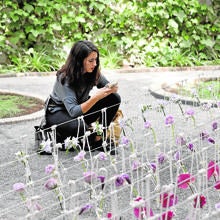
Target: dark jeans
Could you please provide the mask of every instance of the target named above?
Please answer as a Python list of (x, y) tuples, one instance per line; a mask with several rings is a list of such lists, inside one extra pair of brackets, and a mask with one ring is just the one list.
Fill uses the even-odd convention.
[[(50, 113), (49, 111), (46, 111), (46, 127), (50, 127), (53, 125), (57, 125), (57, 142), (62, 142), (68, 137), (76, 137), (77, 135), (82, 136), (84, 135), (85, 131), (87, 131), (91, 123), (95, 122), (98, 118), (100, 123), (105, 122), (104, 127), (109, 126), (113, 119), (118, 109), (121, 102), (121, 99), (119, 95), (120, 94), (114, 93), (102, 99), (95, 104), (87, 113), (83, 115), (85, 123), (83, 123), (83, 121), (76, 118), (74, 119), (69, 116), (68, 112), (64, 110), (58, 111), (54, 113)], [(106, 108), (106, 118), (102, 120), (102, 111), (100, 111), (104, 108)]]

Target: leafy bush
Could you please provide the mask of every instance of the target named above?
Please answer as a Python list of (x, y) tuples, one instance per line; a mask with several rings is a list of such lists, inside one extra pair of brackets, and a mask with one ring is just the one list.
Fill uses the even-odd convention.
[[(123, 59), (127, 60), (133, 65), (160, 66), (185, 66), (209, 64), (220, 64), (220, 41), (219, 32), (220, 28), (218, 16), (219, 11), (218, 4), (218, 0), (213, 0), (211, 6), (201, 4), (196, 0), (170, 0), (162, 1), (154, 0), (150, 1), (128, 0), (101, 0), (97, 1), (93, 0), (56, 0), (52, 1), (38, 0), (6, 0), (1, 2), (0, 48), (1, 52), (0, 56), (6, 58), (1, 63), (16, 66), (20, 66), (17, 70), (41, 71), (57, 69), (57, 63), (61, 63), (64, 57), (63, 52), (64, 48), (81, 39), (87, 39), (92, 41), (102, 50), (109, 47), (111, 52), (103, 53), (103, 60), (112, 60), (112, 65), (117, 56), (121, 61), (116, 60), (117, 65), (121, 64)], [(35, 52), (29, 54), (30, 49)], [(43, 66), (38, 64), (42, 62)]]

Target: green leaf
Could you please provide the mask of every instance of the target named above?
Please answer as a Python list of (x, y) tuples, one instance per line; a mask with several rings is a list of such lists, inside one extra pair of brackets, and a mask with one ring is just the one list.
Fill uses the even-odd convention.
[(36, 37), (41, 34), (41, 31), (39, 30), (31, 30), (30, 32), (32, 33), (34, 37)]
[(176, 9), (173, 13), (173, 16), (174, 14), (181, 23), (182, 23), (184, 19), (186, 16), (185, 12), (182, 10), (180, 10), (176, 11)]
[(25, 4), (24, 9), (26, 11), (30, 13), (31, 12), (35, 9), (34, 8), (33, 6), (29, 4)]
[(173, 19), (169, 19), (168, 24), (174, 31), (176, 33), (178, 33), (178, 23)]
[(192, 42), (188, 40), (182, 40), (179, 45), (181, 48), (190, 48), (192, 44)]
[(205, 46), (213, 48), (212, 47), (214, 46), (215, 42), (211, 39), (210, 38), (208, 39), (202, 39), (200, 42), (205, 45)]
[(62, 24), (68, 24), (72, 23), (72, 18), (70, 18), (66, 15), (63, 15), (61, 21)]
[(62, 30), (61, 26), (59, 24), (53, 23), (55, 24), (51, 24), (50, 27), (55, 30), (59, 31)]

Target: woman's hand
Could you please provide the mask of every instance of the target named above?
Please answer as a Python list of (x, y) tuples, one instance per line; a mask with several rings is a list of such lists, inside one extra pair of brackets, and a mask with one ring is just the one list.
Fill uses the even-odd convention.
[(118, 86), (115, 86), (111, 88), (107, 87), (105, 87), (98, 89), (96, 93), (93, 95), (97, 97), (96, 98), (100, 99), (99, 100), (104, 98), (111, 94), (112, 93), (116, 93), (118, 89)]

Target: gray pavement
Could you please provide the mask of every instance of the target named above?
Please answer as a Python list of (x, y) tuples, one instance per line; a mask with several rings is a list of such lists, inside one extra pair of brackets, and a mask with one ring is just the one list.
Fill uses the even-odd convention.
[[(151, 103), (156, 101), (155, 97), (150, 95), (149, 90), (154, 91), (155, 94), (162, 95), (167, 94), (161, 89), (161, 85), (165, 83), (170, 84), (174, 84), (180, 80), (197, 78), (201, 75), (208, 75), (213, 76), (220, 75), (220, 67), (200, 68), (199, 70), (193, 69), (179, 71), (179, 70), (164, 69), (150, 70), (143, 70), (139, 71), (135, 70), (128, 70), (118, 71), (104, 70), (103, 72), (109, 80), (118, 80), (119, 90), (122, 100), (121, 108), (123, 112), (127, 117), (134, 118), (139, 114), (139, 105), (145, 103)], [(1, 152), (0, 157), (0, 166), (1, 170), (0, 181), (0, 186), (4, 186), (5, 182), (10, 182), (14, 176), (23, 175), (23, 170), (19, 171), (15, 168), (5, 169), (5, 164), (10, 163), (15, 160), (15, 153), (21, 149), (21, 143), (23, 143), (30, 154), (35, 152), (34, 145), (34, 126), (39, 124), (44, 111), (42, 111), (32, 115), (4, 120), (0, 120), (0, 148)], [(52, 90), (55, 79), (55, 74), (44, 75), (30, 74), (26, 76), (8, 77), (0, 78), (0, 91), (7, 91), (37, 97), (43, 100), (45, 100)], [(42, 158), (31, 164), (31, 168), (36, 171), (43, 164), (47, 164), (53, 159), (49, 157), (40, 157)], [(11, 190), (11, 184), (4, 187), (0, 187), (0, 194)], [(12, 213), (7, 219), (16, 219), (19, 215)], [(9, 204), (5, 204), (0, 201), (0, 208), (6, 208)], [(67, 159), (69, 156), (63, 153), (60, 158)], [(35, 178), (39, 177), (36, 173), (34, 177)], [(20, 219), (22, 217), (22, 212), (20, 212)], [(173, 111), (180, 111), (177, 109), (173, 109)]]

